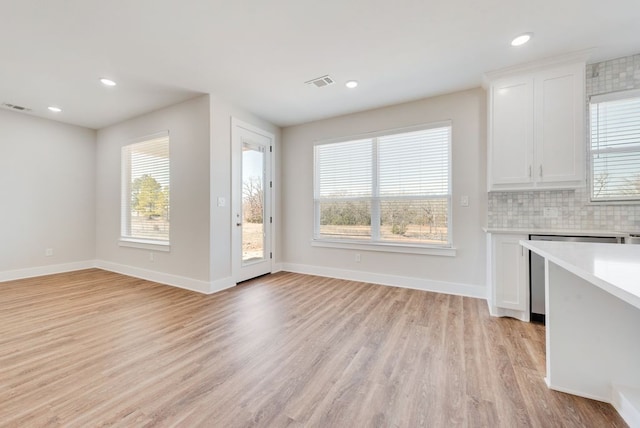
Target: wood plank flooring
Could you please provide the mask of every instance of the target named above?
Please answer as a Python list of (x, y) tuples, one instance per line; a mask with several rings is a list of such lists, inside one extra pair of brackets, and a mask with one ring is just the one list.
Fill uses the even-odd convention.
[(544, 326), (490, 317), (484, 300), (287, 273), (265, 276), (212, 296), (208, 296), (94, 269), (0, 284), (0, 427), (64, 426), (69, 427), (105, 426), (264, 427), (605, 427), (626, 426), (610, 405), (548, 390), (544, 382)]

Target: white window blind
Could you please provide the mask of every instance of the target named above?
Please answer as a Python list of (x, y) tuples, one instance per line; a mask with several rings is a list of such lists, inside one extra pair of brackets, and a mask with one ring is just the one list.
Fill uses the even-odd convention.
[(316, 152), (319, 182), (317, 188), (320, 197), (328, 199), (351, 197), (370, 197), (372, 193), (372, 148), (373, 140), (367, 139), (344, 143), (329, 144), (318, 146)]
[(318, 240), (355, 240), (359, 242), (401, 243), (422, 245), (451, 246), (450, 211), (451, 201), (450, 178), (450, 152), (451, 128), (448, 124), (407, 131), (392, 131), (369, 138), (335, 143), (320, 144), (315, 146), (315, 229), (314, 238)]
[(450, 127), (445, 127), (380, 137), (378, 140), (380, 163), (379, 173), (380, 177), (380, 196), (438, 196), (447, 195), (449, 190), (449, 139)]
[(593, 98), (590, 103), (590, 120), (591, 142), (590, 146), (591, 170), (591, 196), (593, 201), (621, 201), (640, 200), (640, 94), (637, 90), (625, 93)]
[(139, 142), (127, 145), (122, 148), (122, 238), (126, 240), (138, 240), (142, 242), (152, 242), (168, 243), (170, 227), (170, 171), (169, 136), (167, 131), (144, 138)]

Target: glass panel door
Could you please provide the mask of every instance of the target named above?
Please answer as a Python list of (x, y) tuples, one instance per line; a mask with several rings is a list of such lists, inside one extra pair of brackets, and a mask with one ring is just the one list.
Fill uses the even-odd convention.
[(264, 260), (265, 254), (265, 147), (243, 141), (242, 148), (242, 263), (244, 265)]
[(232, 211), (233, 219), (232, 242), (232, 274), (236, 283), (270, 273), (273, 267), (271, 239), (272, 229), (271, 194), (271, 158), (274, 135), (256, 127), (233, 118), (232, 123)]

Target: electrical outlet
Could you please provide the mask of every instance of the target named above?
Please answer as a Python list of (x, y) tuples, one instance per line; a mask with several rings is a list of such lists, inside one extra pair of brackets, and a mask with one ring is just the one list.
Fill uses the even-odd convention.
[(361, 255), (360, 253), (356, 253), (355, 256), (355, 262), (360, 263), (361, 261)]
[(543, 212), (543, 217), (546, 218), (557, 218), (558, 216), (558, 208), (556, 207), (544, 207)]
[(54, 255), (54, 250), (52, 248), (49, 248), (45, 249), (45, 255), (46, 257), (50, 257)]

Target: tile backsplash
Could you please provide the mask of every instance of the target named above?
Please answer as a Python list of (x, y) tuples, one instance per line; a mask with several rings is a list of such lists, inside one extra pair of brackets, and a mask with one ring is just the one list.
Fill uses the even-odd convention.
[[(573, 190), (529, 191), (517, 192), (489, 192), (488, 197), (488, 228), (536, 229), (591, 230), (602, 230), (640, 233), (640, 204), (626, 205), (607, 205), (590, 203), (588, 188)], [(586, 70), (586, 92), (587, 98), (592, 95), (631, 89), (640, 89), (640, 54), (587, 65)], [(545, 218), (545, 207), (548, 212)]]
[(586, 92), (587, 98), (592, 95), (596, 95), (606, 93), (640, 88), (640, 54), (587, 65), (586, 68)]
[[(521, 192), (495, 192), (489, 193), (488, 204), (488, 228), (539, 229), (584, 230), (599, 230), (629, 232), (640, 232), (640, 205), (602, 205), (589, 203), (589, 195), (586, 189), (572, 190), (533, 191)], [(544, 208), (551, 208), (549, 214), (558, 216), (550, 217), (545, 217)]]

